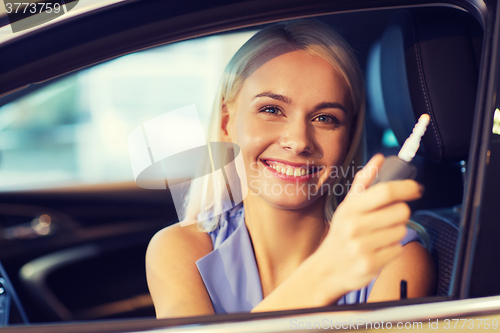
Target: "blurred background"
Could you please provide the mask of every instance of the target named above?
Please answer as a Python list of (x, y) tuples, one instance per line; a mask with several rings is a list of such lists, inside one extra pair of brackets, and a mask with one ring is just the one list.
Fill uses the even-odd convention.
[(155, 48), (121, 57), (94, 67), (67, 75), (42, 87), (23, 97), (0, 107), (0, 190), (13, 190), (36, 189), (85, 184), (129, 182), (134, 180), (128, 154), (128, 136), (132, 130), (151, 118), (187, 105), (195, 104), (206, 134), (211, 109), (217, 86), (224, 68), (236, 50), (256, 32), (247, 31), (191, 40)]

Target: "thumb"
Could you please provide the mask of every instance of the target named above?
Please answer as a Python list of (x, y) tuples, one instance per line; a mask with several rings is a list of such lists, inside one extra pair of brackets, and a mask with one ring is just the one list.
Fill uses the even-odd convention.
[(368, 188), (375, 178), (386, 158), (381, 154), (375, 154), (370, 160), (364, 167), (364, 168), (357, 172), (354, 179), (350, 190), (348, 194), (349, 195), (359, 194), (363, 193)]

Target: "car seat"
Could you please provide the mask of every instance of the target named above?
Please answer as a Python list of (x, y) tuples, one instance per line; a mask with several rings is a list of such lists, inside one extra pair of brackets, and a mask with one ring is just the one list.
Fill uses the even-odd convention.
[(431, 121), (422, 140), (419, 155), (413, 161), (420, 172), (416, 179), (427, 187), (423, 199), (410, 203), (413, 213), (411, 219), (424, 227), (430, 238), (429, 248), (437, 268), (436, 296), (449, 295), (457, 240), (459, 232), (460, 208), (464, 186), (464, 166), (469, 152), (478, 79), (482, 33), (482, 29), (478, 22), (467, 13), (453, 8), (408, 8), (395, 14), (385, 30), (379, 42), (373, 46), (367, 66), (367, 90), (369, 103), (368, 112), (378, 125), (391, 128), (400, 146), (411, 132), (416, 121), (422, 113), (430, 114)]

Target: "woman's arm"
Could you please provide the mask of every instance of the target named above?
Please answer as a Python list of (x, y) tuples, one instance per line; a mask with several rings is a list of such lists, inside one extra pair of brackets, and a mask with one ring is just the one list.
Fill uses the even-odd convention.
[(333, 279), (330, 273), (321, 269), (325, 263), (322, 258), (313, 254), (302, 263), (293, 273), (265, 298), (259, 304), (253, 308), (251, 312), (259, 312), (318, 307), (325, 306), (331, 304), (347, 292), (342, 286), (342, 281)]
[[(400, 255), (384, 266), (376, 280), (369, 297), (368, 302), (380, 302), (400, 299), (400, 281), (404, 278), (407, 282), (407, 298), (415, 298), (433, 295), (435, 287), (435, 267), (430, 253), (418, 242), (411, 242), (403, 247)], [(311, 274), (313, 272), (319, 272), (318, 267), (324, 263), (311, 256), (293, 274), (252, 310), (252, 312), (268, 311), (299, 308), (317, 307), (331, 305), (349, 291), (341, 288), (333, 289), (337, 286), (341, 286), (342, 281), (337, 282), (327, 275)]]
[(151, 240), (146, 253), (146, 269), (148, 286), (154, 303), (157, 318), (190, 316), (214, 314), (213, 307), (195, 262), (202, 257), (212, 251), (212, 243), (209, 235), (199, 232), (195, 225), (183, 227), (177, 224), (159, 231)]

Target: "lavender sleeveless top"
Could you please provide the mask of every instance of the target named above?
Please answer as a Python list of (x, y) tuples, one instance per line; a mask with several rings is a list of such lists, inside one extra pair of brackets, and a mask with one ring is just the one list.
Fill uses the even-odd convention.
[[(223, 214), (220, 223), (214, 231), (210, 232), (214, 250), (196, 262), (198, 268), (213, 305), (215, 313), (225, 313), (248, 312), (263, 300), (260, 278), (252, 245), (244, 219), (244, 212), (243, 205), (241, 204)], [(375, 281), (375, 278), (368, 286), (356, 291), (352, 291), (341, 297), (337, 304), (354, 304), (366, 302)], [(400, 244), (404, 245), (413, 241), (421, 241), (416, 231), (409, 228), (407, 234)]]

